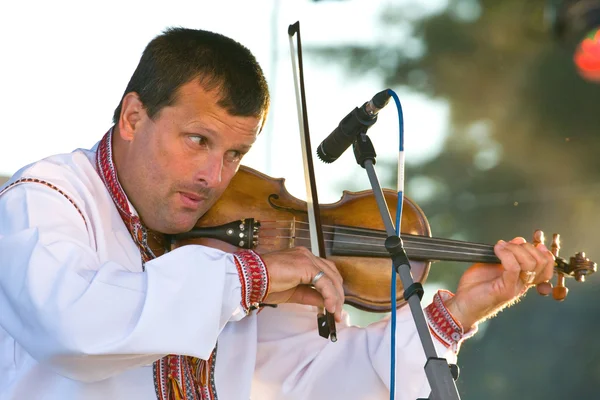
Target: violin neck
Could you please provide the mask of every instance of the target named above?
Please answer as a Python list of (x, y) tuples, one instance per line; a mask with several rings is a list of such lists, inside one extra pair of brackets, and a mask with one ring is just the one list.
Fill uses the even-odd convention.
[[(452, 261), (476, 263), (501, 263), (495, 254), (493, 245), (446, 239), (441, 239), (424, 236), (405, 234), (401, 234), (403, 245), (409, 259), (417, 261)], [(336, 227), (333, 232), (331, 255), (344, 256), (385, 257), (390, 257), (384, 245), (386, 235), (383, 231), (359, 228)]]

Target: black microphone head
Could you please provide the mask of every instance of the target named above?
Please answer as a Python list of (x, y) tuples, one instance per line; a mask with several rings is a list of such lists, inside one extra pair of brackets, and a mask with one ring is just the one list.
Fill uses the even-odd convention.
[(325, 163), (331, 163), (335, 161), (338, 157), (333, 158), (332, 156), (329, 156), (324, 152), (323, 147), (323, 143), (321, 143), (317, 148), (316, 154), (321, 161)]
[(389, 101), (391, 95), (387, 89), (375, 95), (372, 99), (361, 106), (357, 107), (341, 120), (337, 128), (326, 138), (320, 144), (316, 152), (319, 159), (326, 163), (333, 163), (348, 148), (361, 133), (365, 133), (377, 120), (377, 114)]

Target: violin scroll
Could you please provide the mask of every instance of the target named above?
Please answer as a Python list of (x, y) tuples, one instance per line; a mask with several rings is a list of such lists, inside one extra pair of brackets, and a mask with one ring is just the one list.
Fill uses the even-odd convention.
[[(560, 235), (555, 233), (551, 245), (551, 251), (555, 258), (555, 271), (557, 275), (557, 282), (554, 288), (550, 282), (544, 282), (537, 285), (537, 290), (540, 295), (548, 296), (551, 292), (554, 299), (558, 301), (563, 301), (566, 297), (568, 293), (568, 289), (565, 284), (567, 277), (572, 277), (579, 282), (584, 282), (587, 275), (589, 275), (597, 271), (597, 264), (586, 257), (585, 252), (578, 252), (572, 257), (568, 261), (559, 256), (560, 244)], [(538, 230), (534, 234), (533, 244), (536, 245), (540, 243), (544, 243), (544, 236), (542, 231)]]

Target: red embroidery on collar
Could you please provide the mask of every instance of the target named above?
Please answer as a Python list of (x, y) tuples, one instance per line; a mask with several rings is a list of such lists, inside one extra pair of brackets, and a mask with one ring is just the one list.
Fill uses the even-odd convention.
[[(189, 356), (173, 355), (168, 355), (154, 362), (153, 371), (156, 393), (159, 400), (217, 400), (214, 379), (214, 373), (216, 354), (216, 346), (208, 361)], [(112, 127), (105, 135), (99, 144), (96, 158), (98, 171), (134, 241), (140, 250), (143, 264), (156, 257), (148, 245), (147, 236), (147, 230), (141, 222), (140, 218), (132, 213), (125, 193), (118, 179), (112, 156)]]
[(97, 167), (99, 174), (110, 194), (116, 206), (119, 213), (135, 242), (140, 249), (142, 258), (142, 266), (146, 262), (156, 257), (148, 245), (147, 236), (147, 231), (141, 222), (140, 218), (132, 213), (130, 209), (126, 194), (118, 180), (117, 173), (113, 163), (112, 150), (112, 129), (105, 134), (99, 145), (96, 156)]

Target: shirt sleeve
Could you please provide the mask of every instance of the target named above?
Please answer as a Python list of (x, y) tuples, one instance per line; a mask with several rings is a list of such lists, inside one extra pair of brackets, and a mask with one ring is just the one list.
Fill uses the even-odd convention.
[[(311, 398), (382, 399), (389, 397), (391, 332), (389, 317), (365, 327), (350, 326), (347, 314), (344, 323), (337, 325), (338, 341), (333, 343), (318, 336), (316, 328), (316, 308), (285, 304), (276, 309), (265, 309), (259, 315), (257, 367), (253, 384), (253, 394), (261, 394), (261, 399), (280, 399), (290, 400)], [(397, 311), (396, 358), (396, 391), (398, 400), (410, 400), (429, 397), (430, 391), (424, 368), (426, 359), (409, 307), (405, 306)], [(456, 352), (435, 338), (434, 343), (438, 357), (445, 357), (449, 363), (456, 363)]]
[[(100, 261), (81, 213), (64, 196), (44, 185), (29, 183), (15, 186), (0, 196), (0, 321), (0, 325), (36, 360), (75, 380), (98, 381), (128, 369), (151, 363), (166, 354), (183, 354), (205, 359), (209, 357), (220, 332), (228, 321), (241, 319), (245, 314), (241, 304), (241, 283), (232, 255), (214, 249), (196, 245), (184, 246), (146, 263), (146, 272), (135, 272), (114, 261)], [(102, 227), (95, 226), (96, 235)]]

